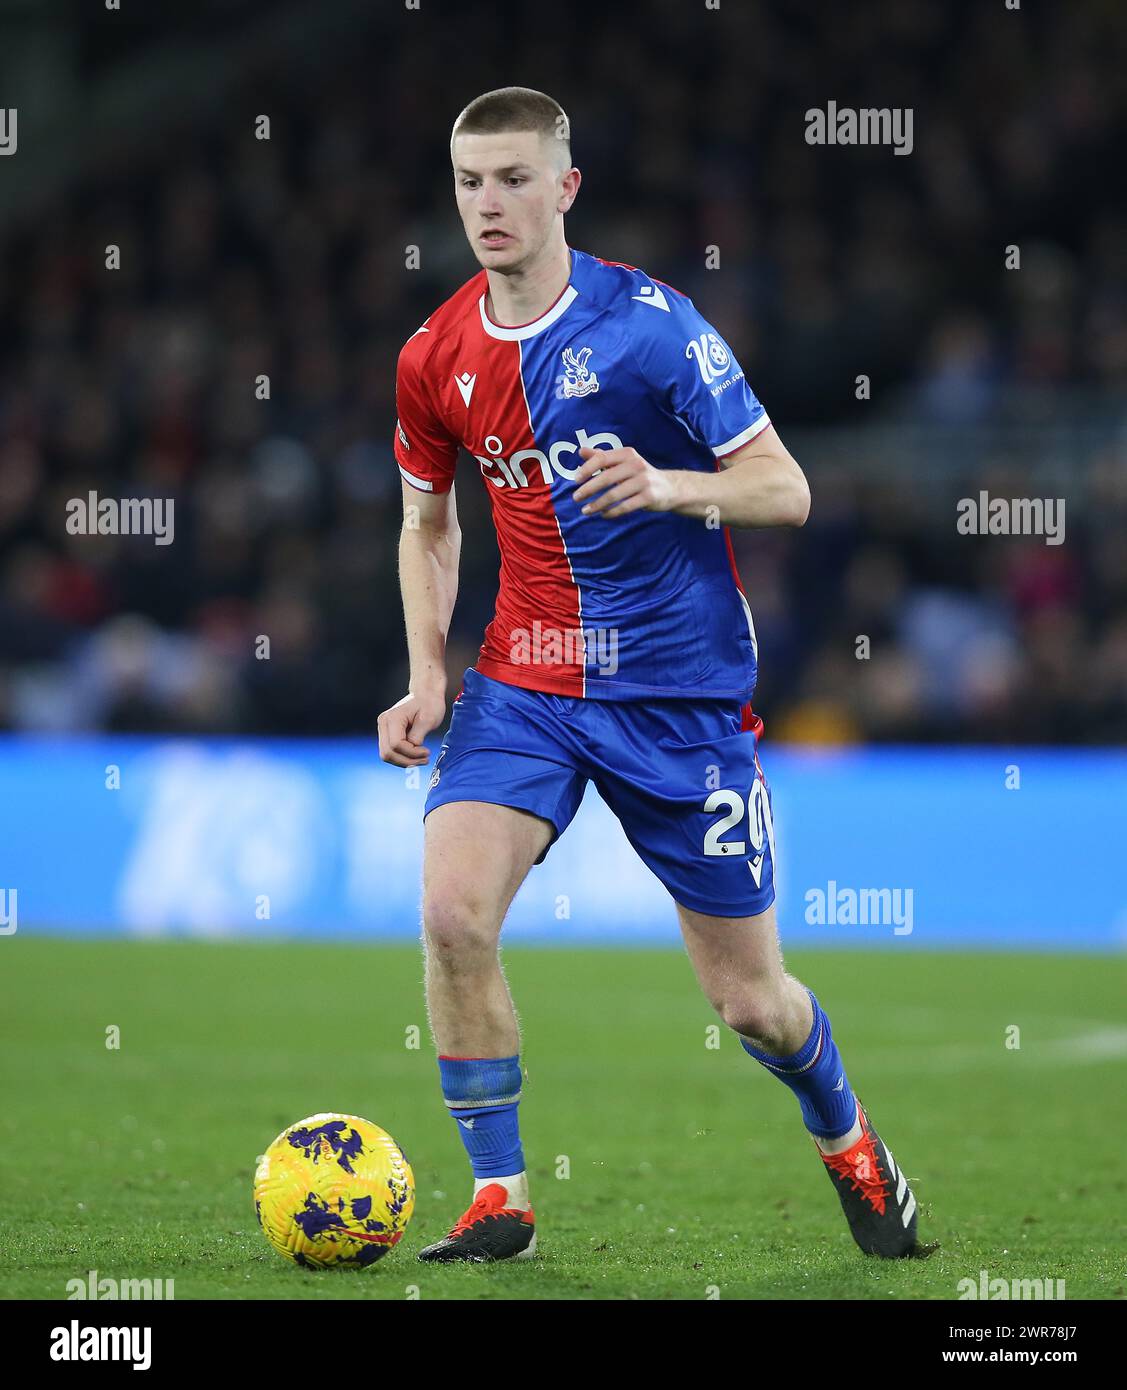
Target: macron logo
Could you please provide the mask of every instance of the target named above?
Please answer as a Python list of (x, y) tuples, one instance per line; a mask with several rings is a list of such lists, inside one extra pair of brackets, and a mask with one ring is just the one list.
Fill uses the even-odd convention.
[(632, 296), (632, 299), (649, 304), (670, 313), (669, 306), (661, 289), (655, 285), (649, 284), (643, 286), (639, 294)]
[(469, 406), (470, 400), (477, 377), (464, 371), (461, 375), (456, 375), (454, 379), (465, 405)]
[(462, 1119), (464, 1118), (458, 1118), (458, 1123), (466, 1128), (472, 1130), (475, 1122), (474, 1118)]

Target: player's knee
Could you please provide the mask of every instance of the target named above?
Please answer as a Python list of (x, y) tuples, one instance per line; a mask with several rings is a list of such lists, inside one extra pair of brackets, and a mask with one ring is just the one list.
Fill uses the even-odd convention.
[(782, 1014), (778, 1001), (767, 991), (749, 993), (739, 992), (723, 998), (716, 1002), (716, 1010), (725, 1024), (735, 1032), (753, 1043), (770, 1044), (781, 1032)]
[(440, 957), (452, 960), (469, 959), (479, 955), (490, 954), (496, 950), (498, 930), (494, 912), (463, 891), (453, 892), (439, 891), (425, 897), (423, 907), (423, 926), (428, 948)]

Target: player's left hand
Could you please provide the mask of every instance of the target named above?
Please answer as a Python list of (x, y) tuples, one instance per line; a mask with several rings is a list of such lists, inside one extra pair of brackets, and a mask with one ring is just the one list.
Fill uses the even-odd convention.
[(671, 474), (650, 464), (633, 448), (607, 449), (583, 447), (579, 452), (584, 461), (576, 473), (576, 486), (573, 496), (585, 515), (622, 516), (638, 510), (665, 511), (672, 509), (674, 498), (674, 483)]

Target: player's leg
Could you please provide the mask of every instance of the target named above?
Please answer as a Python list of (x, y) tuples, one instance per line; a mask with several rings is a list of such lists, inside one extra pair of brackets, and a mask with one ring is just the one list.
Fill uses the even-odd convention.
[(915, 1200), (854, 1099), (827, 1017), (813, 994), (784, 971), (775, 920), (775, 837), (770, 793), (756, 754), (760, 723), (749, 709), (729, 702), (679, 702), (629, 706), (605, 712), (604, 720), (617, 726), (602, 741), (615, 754), (593, 773), (599, 789), (621, 821), (628, 838), (677, 903), (688, 950), (704, 990), (720, 1014), (740, 1036), (746, 1052), (796, 1094), (805, 1123), (835, 1183), (855, 1239), (867, 1251), (890, 1255), (907, 1253), (915, 1238)]
[(497, 951), (504, 916), (521, 882), (572, 820), (587, 782), (577, 766), (571, 721), (577, 701), (508, 686), (468, 669), (431, 777), (425, 808), (423, 914), (428, 1010), (436, 1046), (443, 1094), (469, 1158), (474, 1176), (474, 1202), (446, 1238), (420, 1252), (420, 1259), (484, 1261), (533, 1254), (536, 1240), (517, 1119), (522, 1074), (517, 1021)]
[(895, 1258), (913, 1253), (916, 1246), (916, 1203), (906, 1179), (854, 1097), (828, 1019), (815, 996), (784, 970), (773, 904), (760, 914), (741, 918), (709, 915), (678, 905), (678, 913), (687, 950), (703, 990), (722, 1019), (738, 1034), (745, 1051), (795, 1093), (806, 1125), (838, 1194), (855, 1240), (865, 1252)]
[(436, 806), (426, 817), (422, 906), (427, 1010), (438, 1058), (443, 1094), (467, 1152), (474, 1176), (474, 1202), (448, 1235), (420, 1253), (426, 1261), (480, 1261), (532, 1254), (535, 1237), (518, 1122), (521, 1075), (518, 1021), (498, 953), (501, 925), (516, 891), (556, 834), (553, 824), (523, 810), (481, 802), (459, 801)]
[[(745, 1050), (791, 1086), (799, 1100), (806, 1125), (823, 1152), (832, 1153), (848, 1149), (861, 1133), (851, 1092), (826, 1022), (826, 1043), (814, 1060), (802, 1054), (809, 1041), (817, 1042), (820, 1008), (811, 992), (785, 970), (778, 935), (774, 903), (756, 916), (723, 917), (676, 906), (688, 955), (702, 989), (721, 1019), (740, 1037)], [(785, 1059), (794, 1064), (788, 1068), (779, 1064)]]
[(422, 914), (425, 955), (425, 978), (428, 1018), (438, 1054), (456, 1056), (503, 1056), (516, 1052), (519, 1044), (518, 1024), (498, 953), (499, 934), (506, 911), (529, 870), (543, 854), (556, 833), (551, 823), (520, 809), (474, 801), (441, 804), (428, 814), (425, 825)]

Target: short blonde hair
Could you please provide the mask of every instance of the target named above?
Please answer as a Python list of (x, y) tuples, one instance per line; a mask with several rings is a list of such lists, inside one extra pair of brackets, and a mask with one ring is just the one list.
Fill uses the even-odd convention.
[(451, 135), (451, 152), (455, 137), (462, 134), (487, 134), (532, 131), (556, 143), (562, 169), (571, 167), (570, 124), (564, 109), (553, 98), (542, 92), (525, 87), (512, 86), (494, 90), (478, 96), (466, 106), (455, 121)]

